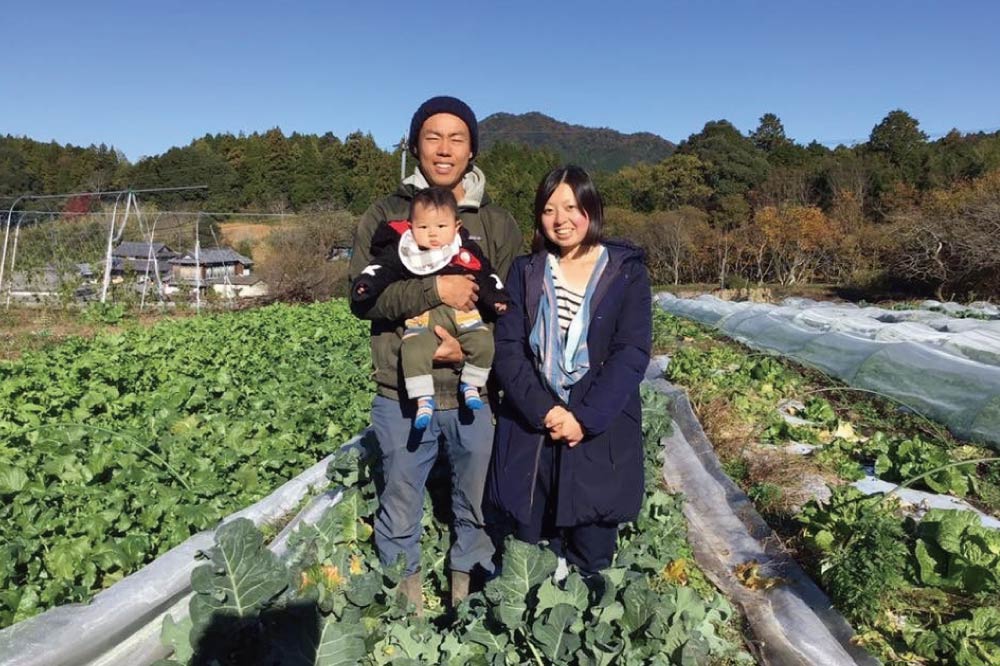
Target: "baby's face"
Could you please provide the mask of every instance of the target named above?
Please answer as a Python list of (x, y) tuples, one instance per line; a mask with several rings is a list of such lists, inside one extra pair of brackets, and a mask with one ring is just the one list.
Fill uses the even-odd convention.
[(457, 232), (459, 223), (453, 211), (445, 207), (437, 208), (418, 204), (414, 208), (411, 226), (414, 239), (421, 249), (428, 249), (444, 247), (452, 243)]

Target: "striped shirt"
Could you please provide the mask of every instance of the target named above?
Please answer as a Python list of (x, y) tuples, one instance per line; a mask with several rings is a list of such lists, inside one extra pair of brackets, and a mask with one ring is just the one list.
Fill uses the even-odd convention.
[(573, 290), (566, 286), (559, 271), (553, 271), (553, 283), (555, 287), (560, 329), (562, 335), (564, 340), (572, 320), (580, 308), (584, 298), (584, 293)]

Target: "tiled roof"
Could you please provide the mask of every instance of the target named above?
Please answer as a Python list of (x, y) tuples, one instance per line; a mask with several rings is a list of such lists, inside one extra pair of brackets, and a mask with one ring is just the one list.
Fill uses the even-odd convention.
[(172, 256), (177, 256), (177, 254), (163, 243), (155, 242), (151, 244), (147, 242), (140, 242), (126, 241), (121, 243), (112, 251), (112, 255), (116, 257), (126, 257), (145, 258), (149, 256), (151, 245), (153, 255), (159, 257), (168, 254)]
[(198, 264), (205, 265), (215, 264), (240, 263), (247, 266), (254, 264), (251, 259), (240, 254), (230, 248), (209, 248), (200, 250), (198, 263), (195, 261), (194, 252), (189, 252), (181, 257), (169, 260), (171, 264), (182, 265), (194, 265)]

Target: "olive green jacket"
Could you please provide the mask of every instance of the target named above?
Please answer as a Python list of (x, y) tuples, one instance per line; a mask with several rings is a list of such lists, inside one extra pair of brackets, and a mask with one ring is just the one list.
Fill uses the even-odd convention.
[[(395, 400), (405, 398), (403, 378), (399, 358), (403, 320), (428, 310), (442, 303), (437, 291), (435, 276), (400, 281), (387, 287), (371, 308), (358, 315), (371, 320), (371, 353), (378, 394)], [(485, 192), (485, 176), (476, 166), (463, 179), (466, 195), (459, 205), (459, 215), (471, 238), (479, 244), (499, 275), (505, 278), (515, 256), (523, 251), (523, 237), (511, 213), (491, 203)], [(374, 203), (361, 217), (354, 237), (348, 277), (352, 283), (371, 260), (371, 240), (376, 228), (387, 221), (407, 218), (413, 193), (428, 186), (419, 169), (414, 175), (406, 179), (395, 193)], [(432, 374), (435, 388), (435, 401), (438, 409), (453, 409), (459, 406), (458, 386), (460, 367), (435, 367)]]

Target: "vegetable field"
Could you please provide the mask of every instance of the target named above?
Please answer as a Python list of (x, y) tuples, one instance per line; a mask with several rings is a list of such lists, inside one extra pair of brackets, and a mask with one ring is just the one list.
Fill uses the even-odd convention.
[(996, 451), (956, 441), (945, 428), (890, 400), (838, 384), (823, 375), (725, 340), (703, 326), (659, 311), (654, 318), (656, 346), (672, 355), (666, 378), (685, 388), (729, 476), (739, 483), (763, 514), (858, 630), (858, 640), (886, 663), (900, 665), (928, 664), (978, 666), (1000, 663), (1000, 531), (984, 527), (979, 516), (970, 511), (931, 509), (901, 501), (898, 493), (866, 495), (849, 483), (870, 476), (960, 498), (989, 517), (1000, 515), (1000, 463), (990, 461)]
[(353, 317), (342, 302), (303, 307), (274, 306), (246, 312), (186, 319), (86, 340), (75, 339), (46, 351), (25, 353), (19, 360), (0, 364), (0, 628), (56, 605), (85, 600), (197, 532), (215, 526), (223, 517), (254, 502), (325, 455), (366, 425), (371, 393), (366, 325)]
[[(211, 560), (192, 575), (196, 595), (187, 621), (167, 624), (163, 635), (176, 649), (173, 664), (202, 663), (239, 664), (288, 663), (291, 654), (305, 664), (490, 664), (748, 664), (754, 661), (743, 649), (730, 604), (714, 590), (692, 563), (681, 506), (682, 498), (661, 490), (659, 438), (669, 424), (662, 395), (646, 395), (647, 491), (638, 523), (623, 530), (617, 562), (598, 581), (586, 581), (573, 571), (560, 583), (552, 581), (558, 562), (549, 550), (508, 540), (501, 574), (449, 616), (442, 607), (448, 528), (433, 518), (435, 501), (428, 497), (425, 515), (424, 554), (426, 620), (409, 616), (396, 591), (402, 568), (381, 570), (370, 540), (375, 499), (372, 477), (377, 475), (371, 440), (364, 450), (354, 449), (333, 460), (328, 473), (333, 484), (348, 488), (344, 498), (315, 525), (302, 527), (291, 536), (289, 557), (280, 559), (262, 547), (262, 535), (246, 520), (220, 528)], [(441, 490), (446, 479), (436, 479), (429, 486)]]

